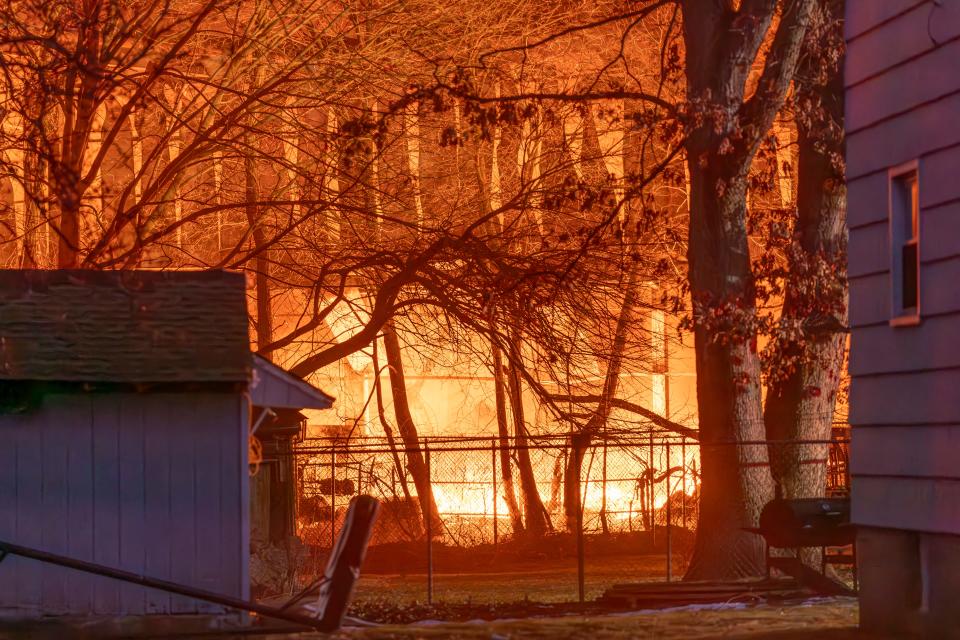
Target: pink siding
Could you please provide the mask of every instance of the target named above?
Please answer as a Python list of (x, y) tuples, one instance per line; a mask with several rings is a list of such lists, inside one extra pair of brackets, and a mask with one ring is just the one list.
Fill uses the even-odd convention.
[(848, 133), (847, 140), (847, 165), (848, 179), (852, 180), (873, 172), (885, 172), (890, 168), (923, 156), (935, 150), (946, 148), (960, 144), (960, 127), (945, 125), (956, 121), (956, 114), (960, 112), (960, 93), (952, 93), (946, 97), (917, 107), (895, 118), (875, 122), (867, 128)]
[[(960, 34), (960, 21), (953, 19), (960, 10), (960, 5), (954, 2), (948, 2), (932, 11), (930, 4), (919, 5), (903, 14), (902, 18), (890, 21), (865, 33), (849, 42), (844, 84), (850, 86), (862, 82), (868, 77), (880, 74), (935, 47), (929, 35), (934, 35), (938, 42), (944, 42)], [(891, 0), (872, 3), (874, 10), (886, 8), (898, 9)], [(856, 16), (852, 16), (848, 28), (856, 28), (857, 23), (864, 23), (859, 7)], [(889, 46), (894, 41), (897, 46)]]
[(924, 31), (930, 50), (919, 57), (908, 61), (847, 90), (846, 125), (848, 131), (856, 131), (891, 115), (904, 112), (945, 95), (949, 95), (958, 89), (956, 78), (956, 65), (960, 50), (960, 39), (934, 49)]
[[(852, 377), (850, 418), (852, 425), (853, 520), (862, 525), (944, 533), (960, 533), (960, 392), (960, 173), (960, 65), (960, 5), (902, 0), (849, 0), (847, 4), (847, 145), (851, 352), (850, 369)], [(920, 181), (921, 323), (915, 326), (891, 328), (887, 169), (915, 159), (918, 164)]]
[(886, 323), (860, 328), (856, 333), (856, 349), (851, 353), (849, 367), (851, 375), (856, 376), (883, 373), (916, 372), (932, 369), (960, 368), (960, 349), (943, 348), (957, 339), (958, 317), (953, 315), (929, 317), (923, 320), (923, 331), (910, 331), (890, 326)]
[[(850, 320), (855, 342), (858, 328), (878, 324), (887, 324), (890, 317), (890, 279), (887, 270), (873, 275), (852, 278), (850, 282), (850, 297), (851, 301)], [(960, 310), (960, 288), (953, 285), (960, 282), (960, 257), (955, 259), (924, 263), (921, 272), (921, 300), (922, 314), (929, 316), (954, 313)], [(905, 329), (890, 334), (901, 335), (908, 333)], [(851, 244), (856, 245), (856, 239), (851, 237)], [(952, 345), (941, 345), (946, 349)], [(924, 235), (921, 231), (921, 244)]]
[[(852, 378), (850, 418), (855, 434), (858, 426), (873, 428), (885, 428), (890, 425), (936, 425), (960, 423), (960, 369), (948, 369), (881, 375), (857, 375)], [(960, 459), (960, 452), (944, 450), (937, 454), (956, 460)], [(959, 467), (953, 475), (960, 474)]]
[(899, 427), (895, 426), (857, 430), (856, 445), (851, 453), (851, 471), (856, 475), (912, 476), (932, 479), (949, 477), (955, 474), (957, 461), (939, 452), (955, 450), (960, 446), (960, 423), (933, 426), (911, 425)]
[(927, 4), (928, 0), (853, 0), (847, 12), (845, 29), (847, 39), (852, 40), (870, 30), (875, 29), (881, 24), (907, 12), (919, 9), (922, 5)]

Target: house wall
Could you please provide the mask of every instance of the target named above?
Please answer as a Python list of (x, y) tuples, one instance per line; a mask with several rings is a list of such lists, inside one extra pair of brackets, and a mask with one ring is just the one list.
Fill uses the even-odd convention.
[[(248, 597), (248, 538), (247, 405), (239, 393), (133, 394), (129, 393), (48, 395), (41, 408), (28, 414), (0, 416), (0, 539), (39, 549), (237, 597)], [(187, 598), (12, 556), (0, 563), (0, 612), (8, 615), (185, 613), (219, 611), (214, 607)]]
[[(950, 594), (955, 595), (956, 568), (960, 562), (960, 395), (960, 124), (960, 3), (919, 0), (847, 0), (846, 108), (851, 342), (852, 517), (860, 527), (861, 625), (882, 631), (925, 634), (929, 637), (956, 637), (960, 621)], [(888, 169), (914, 161), (918, 165), (920, 218), (920, 324), (892, 327)]]
[[(957, 118), (960, 108), (960, 6), (957, 2), (936, 6), (928, 2), (853, 0), (848, 4), (847, 115), (847, 155), (850, 241), (849, 266), (851, 306), (851, 422), (854, 426), (852, 457), (854, 495), (875, 497), (854, 502), (854, 517), (859, 524), (960, 534), (960, 467), (954, 463), (960, 455), (960, 292), (960, 130)], [(916, 159), (920, 177), (920, 323), (915, 326), (891, 326), (888, 204), (888, 169)]]

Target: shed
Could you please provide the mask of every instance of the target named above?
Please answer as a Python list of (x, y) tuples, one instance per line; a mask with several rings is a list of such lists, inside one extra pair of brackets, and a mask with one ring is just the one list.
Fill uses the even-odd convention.
[[(294, 444), (305, 436), (307, 417), (299, 410), (330, 408), (333, 398), (258, 355), (253, 355), (253, 376), (250, 393), (253, 410), (251, 417), (251, 434), (256, 442), (258, 457), (251, 480), (250, 520), (251, 524), (251, 549), (255, 556), (254, 568), (269, 565), (269, 571), (253, 571), (252, 581), (256, 595), (271, 582), (270, 578), (282, 578), (285, 583), (292, 575), (290, 569), (296, 562), (294, 548), (300, 546), (289, 544), (296, 537), (297, 493), (298, 482), (294, 454)], [(281, 590), (291, 585), (269, 584)]]
[[(0, 519), (0, 538), (17, 544), (241, 598), (249, 597), (250, 480), (248, 469), (248, 441), (254, 404), (282, 410), (329, 407), (333, 399), (267, 362), (253, 361), (249, 348), (244, 275), (230, 272), (113, 272), (0, 270)], [(0, 612), (10, 615), (188, 613), (219, 612), (217, 607), (183, 597), (12, 556), (0, 563)]]

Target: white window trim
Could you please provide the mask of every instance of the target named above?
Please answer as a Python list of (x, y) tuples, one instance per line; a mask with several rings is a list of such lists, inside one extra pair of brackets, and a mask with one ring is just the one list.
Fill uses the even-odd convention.
[[(920, 203), (921, 191), (921, 177), (919, 169), (919, 161), (915, 159), (889, 169), (887, 182), (888, 192), (888, 232), (889, 294), (890, 314), (889, 325), (893, 327), (915, 326), (921, 323), (922, 292), (920, 288), (920, 269), (922, 226), (922, 220)], [(900, 221), (894, 221), (893, 187), (896, 179), (911, 173), (915, 173), (918, 193), (917, 214), (917, 253), (918, 257), (917, 282), (917, 305), (909, 310), (903, 310), (900, 306), (898, 292), (900, 284), (897, 280), (903, 275), (895, 269), (895, 251), (900, 250), (903, 243), (896, 240), (895, 233), (895, 224)]]

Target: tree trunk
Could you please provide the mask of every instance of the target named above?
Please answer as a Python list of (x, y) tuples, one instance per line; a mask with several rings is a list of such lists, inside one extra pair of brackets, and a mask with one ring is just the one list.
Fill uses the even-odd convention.
[[(512, 470), (511, 449), (509, 439), (509, 427), (506, 412), (506, 396), (500, 348), (495, 342), (491, 340), (495, 393), (496, 409), (500, 448), (500, 459), (503, 493), (508, 509), (514, 535), (518, 535), (524, 533), (524, 525), (517, 500)], [(494, 496), (495, 501), (498, 496)]]
[[(259, 197), (256, 172), (256, 163), (249, 153), (244, 159), (245, 181), (245, 210), (248, 223), (251, 229), (256, 251), (255, 264), (255, 292), (257, 312), (256, 327), (256, 342), (258, 350), (273, 343), (273, 329), (272, 306), (270, 287), (270, 263), (268, 253), (265, 247), (268, 241), (257, 204)], [(271, 352), (263, 352), (262, 356), (271, 360)]]
[[(746, 200), (749, 169), (761, 141), (775, 121), (793, 77), (815, 1), (803, 0), (727, 3), (686, 0), (682, 3), (687, 96), (698, 117), (691, 119), (686, 139), (687, 165), (690, 180), (688, 266), (693, 315), (702, 468), (699, 521), (693, 555), (685, 579), (731, 579), (765, 574), (764, 546), (761, 538), (742, 529), (757, 526), (760, 509), (774, 495), (766, 446), (740, 444), (764, 439), (759, 360), (757, 352), (756, 297), (747, 236)], [(750, 76), (756, 65), (763, 65), (758, 75)]]
[[(372, 348), (372, 360), (374, 372), (374, 385), (376, 396), (378, 418), (382, 427), (389, 446), (396, 473), (400, 482), (405, 504), (411, 504), (411, 495), (407, 480), (405, 468), (402, 464), (393, 430), (388, 421), (385, 414), (378, 354), (377, 339), (375, 339)], [(417, 539), (420, 534), (418, 526), (415, 532), (406, 531), (405, 524), (400, 518), (401, 525), (410, 539)]]
[(79, 259), (80, 229), (79, 225), (80, 217), (80, 201), (69, 198), (59, 197), (59, 224), (53, 226), (58, 236), (57, 269), (74, 269), (78, 267)]
[[(79, 257), (81, 244), (82, 204), (85, 193), (89, 185), (86, 181), (85, 160), (91, 135), (94, 130), (98, 108), (101, 104), (97, 94), (101, 90), (99, 74), (89, 72), (99, 67), (100, 57), (102, 20), (100, 16), (93, 13), (85, 16), (84, 27), (78, 35), (80, 65), (88, 71), (79, 74), (72, 70), (66, 73), (64, 87), (62, 129), (59, 158), (52, 160), (57, 166), (54, 174), (60, 220), (55, 228), (59, 235), (57, 264), (60, 269), (77, 268), (80, 263)], [(96, 9), (98, 5), (92, 3), (84, 9)]]
[(21, 268), (28, 269), (36, 268), (42, 264), (42, 254), (39, 240), (43, 226), (43, 221), (39, 204), (44, 202), (44, 188), (45, 164), (41, 155), (38, 151), (40, 147), (35, 138), (27, 147), (24, 156), (24, 176), (25, 180), (24, 213), (24, 225), (23, 252), (21, 262)]
[[(782, 322), (800, 324), (800, 338), (795, 342), (781, 345), (782, 356), (791, 360), (791, 374), (774, 380), (768, 389), (765, 408), (766, 433), (769, 440), (826, 440), (830, 438), (837, 393), (841, 379), (846, 339), (844, 328), (847, 322), (845, 273), (809, 271), (809, 266), (793, 262), (791, 272), (807, 279), (803, 287), (788, 287), (783, 306)], [(824, 265), (846, 265), (846, 191), (842, 166), (831, 160), (842, 156), (843, 88), (840, 62), (825, 84), (798, 90), (812, 98), (811, 103), (820, 105), (820, 111), (812, 122), (798, 126), (798, 216), (796, 227), (801, 259), (814, 261)], [(773, 476), (785, 498), (818, 497), (825, 493), (829, 444), (790, 445), (770, 444), (770, 457)], [(842, 1), (826, 2), (827, 18), (838, 29), (842, 16)], [(824, 299), (837, 303), (833, 310), (822, 307)], [(826, 127), (825, 122), (835, 123), (835, 128)], [(817, 59), (811, 56), (810, 63), (815, 64)]]
[(378, 353), (376, 342), (374, 342), (372, 356), (375, 377), (374, 382), (379, 420), (383, 429), (390, 448), (396, 471), (399, 478), (405, 499), (409, 501), (411, 496), (406, 477), (405, 469), (401, 462), (397, 448), (393, 430), (387, 420), (384, 408), (384, 404), (380, 379), (380, 371)]
[(592, 433), (585, 429), (571, 435), (570, 442), (570, 448), (564, 473), (563, 483), (565, 528), (570, 532), (575, 532), (580, 524), (579, 514), (583, 508), (583, 501), (581, 489), (581, 480), (583, 460), (592, 440)]
[[(582, 430), (571, 437), (571, 450), (564, 476), (564, 493), (565, 523), (568, 531), (574, 531), (580, 521), (580, 511), (583, 507), (581, 493), (581, 476), (583, 459), (593, 437), (605, 428), (618, 390), (627, 337), (627, 331), (633, 318), (638, 296), (637, 270), (633, 269), (629, 273), (624, 285), (625, 293), (618, 320), (604, 380), (603, 388), (594, 414)], [(603, 521), (606, 526), (605, 511)]]
[[(724, 171), (723, 158), (711, 157), (702, 165), (693, 158), (707, 157), (700, 148), (689, 151), (689, 168), (691, 183), (689, 258), (691, 294), (695, 307), (695, 350), (702, 467), (699, 523), (693, 555), (685, 579), (734, 579), (765, 574), (765, 552), (762, 538), (743, 529), (757, 526), (761, 508), (774, 495), (765, 446), (738, 444), (764, 439), (760, 384), (760, 369), (755, 330), (749, 328), (756, 312), (747, 240), (745, 208), (746, 180), (735, 172)], [(713, 309), (727, 315), (726, 326), (716, 327), (708, 324)], [(717, 185), (722, 185), (723, 194), (719, 198)]]
[(433, 535), (441, 534), (442, 523), (439, 516), (425, 462), (421, 452), (418, 432), (411, 413), (407, 396), (401, 349), (394, 322), (390, 321), (384, 325), (383, 336), (396, 420), (406, 450), (407, 466), (416, 488), (425, 527), (429, 516)]
[[(522, 397), (522, 387), (519, 373), (514, 365), (508, 369), (508, 388), (514, 424), (518, 472), (520, 477), (527, 533), (533, 536), (541, 536), (552, 529), (552, 523), (544, 506), (537, 487), (536, 476), (532, 466), (526, 429)], [(511, 360), (518, 363), (520, 357), (518, 339), (514, 334), (511, 341)]]

